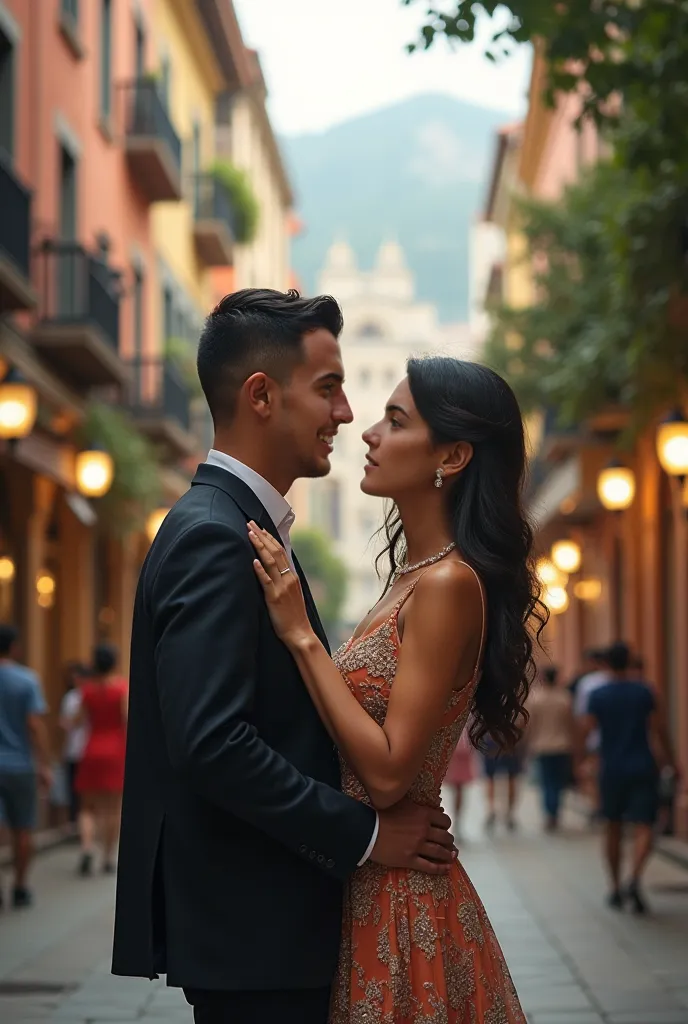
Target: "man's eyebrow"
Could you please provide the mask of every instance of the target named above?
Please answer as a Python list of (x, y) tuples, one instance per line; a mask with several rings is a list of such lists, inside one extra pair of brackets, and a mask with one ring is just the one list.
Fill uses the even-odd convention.
[(398, 412), (402, 414), (407, 418), (410, 418), (408, 413), (402, 406), (395, 404), (388, 404), (386, 407), (386, 413), (394, 412)]
[(344, 374), (337, 372), (333, 371), (322, 375), (316, 379), (316, 383), (323, 383), (331, 381), (339, 383), (344, 383)]

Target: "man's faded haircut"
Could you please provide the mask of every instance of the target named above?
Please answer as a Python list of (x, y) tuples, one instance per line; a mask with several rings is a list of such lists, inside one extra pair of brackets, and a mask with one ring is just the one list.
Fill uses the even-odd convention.
[(255, 288), (242, 290), (225, 296), (208, 316), (200, 338), (197, 359), (198, 376), (216, 427), (231, 420), (235, 412), (239, 390), (253, 373), (262, 372), (281, 384), (285, 383), (304, 357), (303, 338), (317, 329), (325, 329), (338, 339), (343, 326), (342, 312), (336, 300), (327, 295), (304, 299), (297, 290), (281, 291)]

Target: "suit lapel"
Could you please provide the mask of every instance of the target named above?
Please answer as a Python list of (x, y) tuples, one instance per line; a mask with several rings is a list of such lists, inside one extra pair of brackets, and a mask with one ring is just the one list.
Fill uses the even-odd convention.
[[(205, 485), (217, 487), (229, 495), (240, 508), (248, 521), (252, 519), (268, 532), (284, 547), (276, 526), (265, 508), (250, 487), (237, 477), (223, 468), (202, 463), (198, 468), (192, 485)], [(309, 620), (316, 634), (329, 652), (328, 641), (306, 578), (294, 554), (294, 562), (303, 590)]]
[(311, 593), (305, 574), (294, 553), (294, 562), (302, 586), (306, 608), (311, 625), (328, 653), (330, 653), (329, 643), (314, 600)]

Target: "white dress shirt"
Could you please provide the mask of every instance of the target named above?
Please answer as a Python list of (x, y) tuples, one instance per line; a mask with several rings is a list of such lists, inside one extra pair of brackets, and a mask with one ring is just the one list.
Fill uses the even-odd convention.
[[(293, 510), (283, 495), (258, 473), (238, 460), (221, 451), (211, 449), (207, 458), (206, 463), (223, 469), (242, 480), (253, 492), (267, 511), (275, 526), (283, 543), (291, 566), (295, 570), (290, 534), (295, 518)], [(369, 858), (376, 842), (379, 830), (379, 817), (376, 812), (376, 820), (371, 840), (358, 866), (364, 864)]]

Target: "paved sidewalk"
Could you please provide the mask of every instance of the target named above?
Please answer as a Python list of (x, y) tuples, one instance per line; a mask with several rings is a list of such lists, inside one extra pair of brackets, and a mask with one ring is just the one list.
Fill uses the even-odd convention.
[[(605, 882), (598, 855), (599, 839), (580, 828), (578, 815), (572, 815), (566, 833), (552, 838), (540, 834), (534, 797), (527, 793), (522, 811), (523, 827), (513, 836), (499, 830), (491, 840), (481, 834), (482, 809), (479, 787), (469, 794), (461, 856), (487, 908), (503, 947), (531, 1024), (688, 1024), (688, 871), (657, 857), (648, 875), (648, 894), (654, 912), (645, 920), (608, 910), (604, 905)], [(113, 1024), (117, 1021), (136, 1021), (148, 1024), (190, 1024), (191, 1014), (179, 991), (166, 989), (163, 983), (113, 978), (109, 973), (114, 884), (110, 878), (79, 879), (75, 876), (76, 850), (70, 845), (42, 855), (33, 873), (38, 902), (33, 911), (0, 913), (0, 1023), (7, 1024)]]

